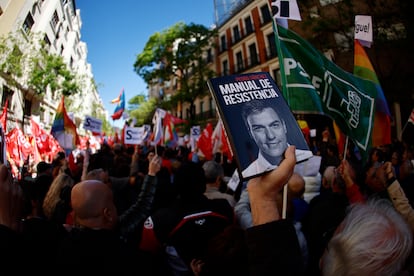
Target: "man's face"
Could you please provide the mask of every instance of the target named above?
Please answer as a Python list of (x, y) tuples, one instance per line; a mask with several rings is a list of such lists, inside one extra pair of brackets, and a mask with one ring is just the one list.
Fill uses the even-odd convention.
[(280, 119), (277, 113), (271, 108), (265, 108), (261, 112), (256, 114), (252, 114), (247, 117), (247, 122), (252, 136), (263, 155), (273, 157), (277, 157), (282, 156), (287, 146), (286, 129), (284, 122)]

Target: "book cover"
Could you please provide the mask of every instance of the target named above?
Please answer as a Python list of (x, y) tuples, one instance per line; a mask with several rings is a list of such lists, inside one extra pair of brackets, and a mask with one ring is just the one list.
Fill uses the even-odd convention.
[(268, 72), (250, 73), (226, 76), (208, 79), (207, 83), (214, 99), (236, 161), (241, 179), (246, 180), (272, 170), (277, 167), (283, 158), (284, 152), (289, 145), (295, 145), (297, 162), (302, 162), (313, 156), (311, 151), (296, 120), (280, 90)]

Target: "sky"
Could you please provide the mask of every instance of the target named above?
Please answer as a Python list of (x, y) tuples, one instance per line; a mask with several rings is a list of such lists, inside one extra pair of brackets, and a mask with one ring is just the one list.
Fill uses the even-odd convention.
[[(81, 40), (87, 44), (88, 51), (87, 60), (92, 66), (92, 72), (105, 108), (110, 116), (114, 112), (116, 105), (109, 103), (119, 95), (123, 88), (125, 92), (126, 106), (129, 99), (139, 94), (147, 95), (146, 85), (142, 78), (134, 72), (133, 67), (137, 55), (142, 52), (146, 43), (151, 35), (157, 32), (162, 32), (178, 22), (201, 24), (210, 27), (214, 22), (214, 0), (165, 0), (149, 1), (127, 0), (114, 1), (106, 0), (76, 0), (76, 8), (80, 10), (80, 15), (82, 22), (81, 31)], [(109, 117), (109, 122), (115, 126), (122, 127), (124, 122), (123, 118), (113, 121)]]

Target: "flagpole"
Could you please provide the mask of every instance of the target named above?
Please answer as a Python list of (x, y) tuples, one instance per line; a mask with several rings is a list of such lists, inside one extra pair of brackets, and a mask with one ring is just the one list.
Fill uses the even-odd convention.
[(406, 127), (407, 127), (409, 122), (410, 122), (411, 115), (414, 111), (414, 108), (412, 112), (411, 110), (410, 117), (409, 116), (407, 121), (406, 121), (404, 126), (402, 130), (401, 131), (400, 140), (402, 140), (402, 136)]
[(349, 137), (350, 136), (346, 135), (346, 140), (344, 150), (343, 156), (343, 160), (346, 160), (347, 150), (349, 141)]
[(408, 124), (408, 121), (407, 121), (404, 126), (401, 132), (401, 133), (400, 137), (401, 135), (400, 140), (402, 140), (403, 133), (406, 128)]
[[(286, 85), (287, 83), (285, 72), (283, 64), (283, 57), (280, 44), (277, 23), (275, 18), (273, 18), (272, 22), (275, 35), (275, 40), (277, 47), (278, 57), (282, 83), (281, 83), (283, 93), (287, 96), (285, 98), (286, 100), (288, 105), (290, 106), (289, 98), (288, 93), (288, 89)], [(287, 186), (289, 185), (285, 184), (283, 190), (283, 197), (282, 214), (282, 218), (285, 219), (286, 218), (287, 206)]]
[(277, 47), (279, 65), (281, 77), (282, 90), (285, 95), (286, 95), (285, 99), (286, 99), (288, 105), (290, 106), (290, 101), (289, 103), (290, 97), (288, 96), (289, 92), (287, 86), (287, 81), (283, 64), (284, 60), (282, 53), (281, 48), (279, 37), (278, 28), (277, 24), (276, 19), (273, 18), (272, 22), (275, 35), (275, 40)]

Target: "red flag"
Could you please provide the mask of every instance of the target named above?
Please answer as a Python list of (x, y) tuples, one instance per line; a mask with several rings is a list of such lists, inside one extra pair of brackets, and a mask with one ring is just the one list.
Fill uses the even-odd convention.
[(33, 162), (37, 164), (38, 162), (42, 161), (42, 158), (37, 146), (36, 140), (36, 136), (35, 138), (33, 135), (28, 137), (30, 138), (28, 139), (32, 147), (33, 151), (32, 156), (33, 154)]
[(6, 102), (4, 108), (3, 106), (3, 111), (1, 115), (0, 116), (0, 123), (3, 129), (4, 133), (8, 132), (7, 131), (7, 127), (6, 129), (7, 123), (7, 113), (8, 103), (8, 99), (6, 99)]
[(127, 126), (127, 124), (125, 123), (122, 129), (121, 134), (121, 139), (120, 144), (124, 145), (125, 143), (124, 144), (125, 138), (125, 134)]
[(228, 140), (227, 135), (225, 131), (224, 127), (221, 128), (222, 134), (222, 147), (223, 155), (226, 155), (229, 161), (233, 159), (233, 154), (230, 146)]
[(212, 135), (213, 151), (212, 149), (213, 153), (220, 152), (224, 155), (226, 155), (229, 161), (233, 158), (233, 153), (232, 155), (231, 149), (228, 142), (226, 133), (223, 124), (221, 120), (219, 120), (216, 126)]
[(33, 150), (32, 146), (28, 140), (20, 129), (16, 127), (13, 130), (6, 134), (6, 140), (7, 150), (9, 153), (10, 157), (14, 162), (20, 166), (24, 162), (22, 161), (26, 160)]
[(414, 124), (414, 109), (413, 109), (408, 120), (408, 122), (409, 122), (413, 124)]
[(174, 148), (178, 143), (178, 135), (176, 131), (175, 125), (174, 121), (176, 120), (173, 118), (179, 119), (179, 118), (172, 116), (170, 113), (166, 112), (163, 122), (164, 128), (164, 144), (169, 147)]
[(198, 140), (197, 145), (200, 150), (204, 155), (206, 160), (212, 160), (213, 156), (213, 147), (212, 140), (213, 128), (211, 123), (208, 123), (202, 133)]
[(36, 146), (39, 152), (40, 155), (45, 154), (49, 152), (50, 151), (49, 140), (50, 134), (40, 127), (41, 126), (31, 118), (30, 120), (31, 128), (32, 135), (33, 135), (36, 142)]
[(70, 153), (68, 157), (68, 166), (71, 172), (75, 175), (78, 169), (76, 163), (75, 164), (75, 159), (73, 153)]

